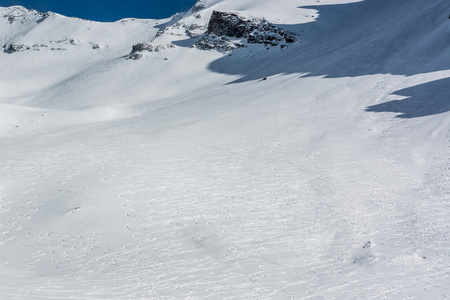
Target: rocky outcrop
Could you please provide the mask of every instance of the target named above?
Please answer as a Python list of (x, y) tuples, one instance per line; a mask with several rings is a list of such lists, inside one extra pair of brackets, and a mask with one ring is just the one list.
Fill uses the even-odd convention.
[(63, 40), (51, 41), (47, 43), (37, 44), (32, 45), (18, 44), (7, 44), (3, 46), (4, 52), (10, 54), (17, 52), (27, 51), (31, 50), (36, 51), (38, 51), (45, 48), (46, 49), (62, 51), (66, 50), (71, 46), (75, 46), (76, 44), (74, 39), (65, 39)]
[(30, 50), (30, 47), (26, 45), (20, 44), (8, 44), (3, 46), (4, 50), (4, 52), (10, 54), (16, 52)]
[[(158, 40), (166, 41), (173, 36), (177, 39), (187, 36), (195, 42), (192, 47), (203, 50), (214, 50), (222, 52), (227, 52), (246, 47), (250, 44), (262, 44), (267, 47), (279, 45), (282, 49), (290, 43), (294, 43), (297, 39), (294, 34), (271, 24), (263, 19), (247, 19), (235, 13), (214, 11), (207, 25), (203, 23), (193, 23), (189, 24), (179, 21), (157, 32), (155, 37), (151, 42), (140, 43), (133, 46), (131, 52), (125, 58), (135, 60), (141, 59), (145, 52), (158, 52), (175, 47), (173, 44), (156, 44)], [(196, 2), (199, 7), (203, 5), (201, 0)]]
[(206, 26), (205, 26), (201, 24), (192, 24), (188, 26), (184, 24), (185, 32), (190, 38), (195, 38), (202, 35), (206, 30)]
[(249, 33), (255, 29), (255, 24), (249, 20), (245, 20), (236, 14), (224, 12), (214, 11), (212, 15), (208, 24), (207, 34), (214, 34), (218, 36), (224, 35), (226, 36), (239, 38), (248, 36)]
[(254, 19), (248, 20), (234, 13), (214, 11), (211, 17), (208, 25), (207, 34), (213, 34), (217, 36), (226, 36), (238, 38), (246, 38), (248, 43), (252, 43), (263, 44), (273, 46), (280, 45), (284, 45), (295, 42), (297, 40), (294, 34), (273, 25), (263, 19)]
[(147, 52), (161, 52), (165, 50), (170, 49), (175, 47), (176, 46), (172, 44), (162, 45), (155, 45), (151, 43), (139, 43), (132, 46), (132, 49), (130, 53), (126, 58), (129, 59), (134, 60), (138, 60), (143, 57), (142, 53)]

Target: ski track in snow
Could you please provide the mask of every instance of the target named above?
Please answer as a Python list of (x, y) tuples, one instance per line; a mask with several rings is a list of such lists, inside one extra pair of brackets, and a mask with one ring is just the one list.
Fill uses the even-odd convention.
[[(322, 127), (324, 120), (332, 120), (333, 111), (323, 110), (328, 102), (300, 110), (302, 99), (293, 98), (280, 99), (275, 112), (268, 103), (257, 103), (237, 114), (237, 126), (225, 117), (167, 132), (153, 140), (145, 138), (145, 130), (139, 133), (138, 124), (126, 123), (127, 129), (116, 132), (113, 126), (93, 128), (86, 126), (68, 133), (75, 138), (70, 142), (63, 133), (52, 137), (53, 145), (32, 141), (32, 151), (17, 152), (11, 143), (3, 154), (2, 174), (18, 176), (25, 187), (23, 192), (1, 197), (2, 244), (12, 243), (20, 238), (27, 247), (25, 254), (14, 262), (7, 258), (0, 263), (5, 266), (15, 263), (23, 264), (24, 270), (13, 282), (21, 283), (20, 277), (42, 274), (28, 284), (21, 296), (36, 299), (50, 294), (57, 298), (83, 293), (87, 298), (183, 298), (187, 297), (233, 299), (242, 298), (273, 299), (300, 298), (304, 299), (345, 297), (354, 298), (409, 297), (444, 297), (449, 280), (447, 226), (448, 171), (440, 169), (449, 165), (448, 153), (436, 153), (425, 176), (430, 183), (411, 178), (393, 158), (393, 150), (403, 147), (408, 138), (391, 137), (393, 127), (380, 129), (386, 131), (383, 144), (371, 146), (372, 152), (361, 157), (350, 141), (325, 141), (328, 134), (298, 143), (288, 131), (294, 128)], [(38, 218), (43, 199), (50, 202), (76, 195), (81, 198), (84, 191), (111, 195), (104, 203), (104, 214), (114, 216), (116, 210), (127, 217), (118, 220), (118, 226), (107, 231), (88, 218), (95, 226), (69, 230), (33, 228), (30, 218)], [(79, 216), (81, 222), (90, 204), (78, 198), (60, 217), (69, 219)], [(91, 174), (91, 180), (102, 186), (93, 191), (80, 184), (86, 184), (84, 174)], [(394, 120), (399, 131), (408, 132), (407, 122)], [(59, 178), (44, 188), (39, 180), (43, 178)], [(14, 285), (1, 290), (2, 297), (19, 287)], [(430, 251), (427, 247), (431, 241), (443, 249)]]

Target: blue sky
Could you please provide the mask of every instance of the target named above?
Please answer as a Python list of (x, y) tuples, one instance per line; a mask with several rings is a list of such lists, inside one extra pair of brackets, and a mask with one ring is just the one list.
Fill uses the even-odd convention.
[(0, 0), (0, 6), (7, 7), (5, 6), (20, 5), (30, 9), (34, 9), (43, 12), (51, 11), (68, 16), (81, 18), (98, 21), (115, 21), (124, 18), (146, 18), (159, 19), (168, 17), (178, 12), (186, 10), (195, 4), (195, 0)]

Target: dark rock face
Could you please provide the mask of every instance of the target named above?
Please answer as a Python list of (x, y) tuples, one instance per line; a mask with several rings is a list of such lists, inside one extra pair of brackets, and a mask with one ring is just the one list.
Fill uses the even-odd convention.
[(131, 54), (133, 54), (139, 52), (148, 51), (152, 51), (153, 49), (153, 47), (151, 45), (143, 43), (139, 43), (134, 45), (133, 44)]
[(273, 46), (279, 45), (286, 46), (285, 43), (293, 43), (298, 39), (291, 33), (273, 25), (264, 20), (247, 20), (234, 13), (214, 11), (210, 19), (208, 26), (207, 35), (226, 36), (238, 38), (246, 38), (248, 43), (252, 43), (263, 44)]
[(214, 11), (209, 21), (207, 33), (212, 34), (219, 36), (223, 35), (237, 38), (244, 37), (250, 33), (254, 29), (252, 25), (251, 21), (244, 20), (236, 14), (216, 11)]
[(132, 46), (132, 50), (128, 56), (127, 55), (127, 59), (136, 60), (138, 60), (143, 57), (141, 53), (145, 51), (153, 51), (153, 46), (149, 45), (151, 44), (143, 43), (139, 43)]

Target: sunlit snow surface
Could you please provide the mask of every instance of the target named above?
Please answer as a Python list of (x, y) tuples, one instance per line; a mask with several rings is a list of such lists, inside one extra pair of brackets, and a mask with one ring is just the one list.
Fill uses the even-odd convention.
[[(15, 8), (0, 8), (0, 43), (4, 44), (45, 45), (37, 49), (0, 55), (0, 299), (253, 299), (446, 299), (450, 294), (450, 33), (450, 2), (414, 0), (317, 1), (307, 0), (205, 0), (200, 11), (177, 15), (174, 20), (126, 20), (104, 24), (50, 14), (43, 22), (38, 15)], [(190, 48), (193, 42), (174, 25), (206, 24), (213, 10), (237, 12), (250, 18), (264, 18), (299, 35), (301, 41), (283, 49), (253, 45), (226, 54)], [(137, 61), (124, 59), (135, 43), (150, 41), (165, 26), (172, 26), (160, 40), (165, 43), (172, 42), (176, 48), (149, 54)], [(11, 13), (24, 15), (22, 21), (10, 22)]]

